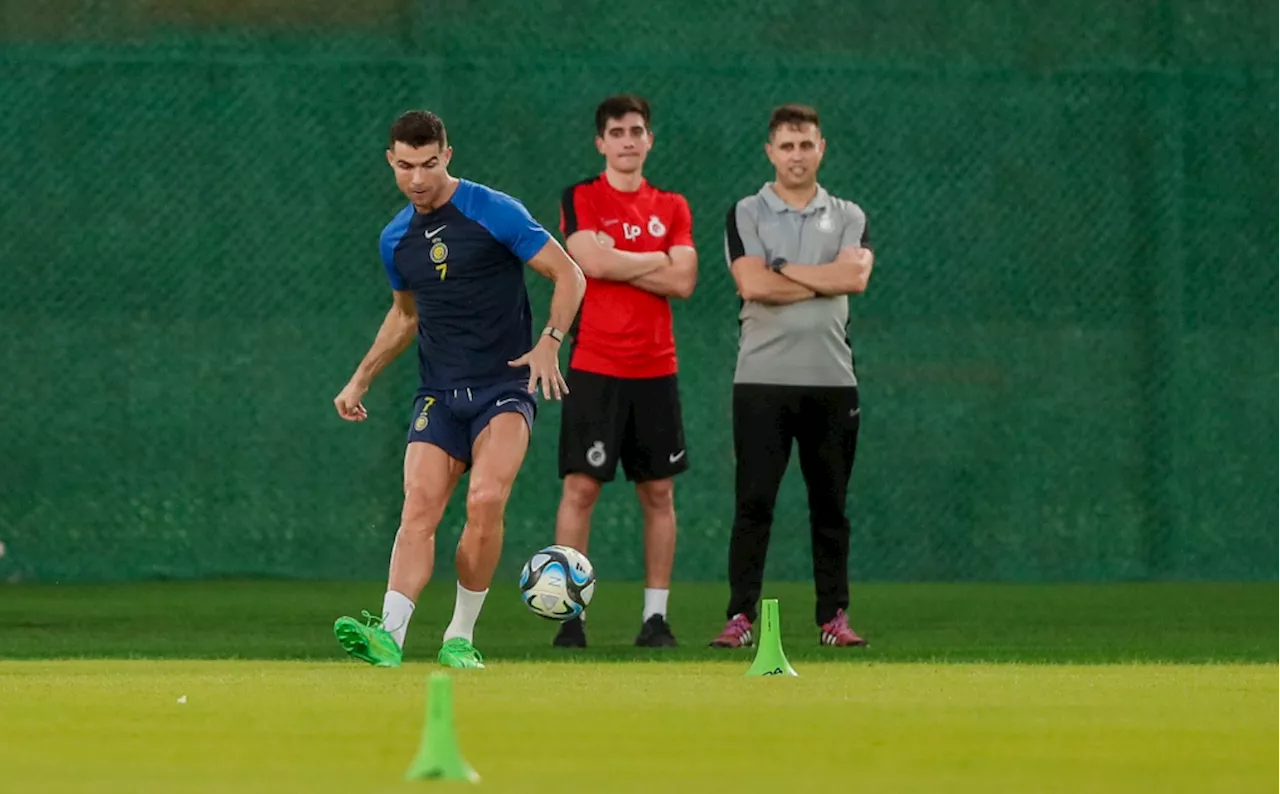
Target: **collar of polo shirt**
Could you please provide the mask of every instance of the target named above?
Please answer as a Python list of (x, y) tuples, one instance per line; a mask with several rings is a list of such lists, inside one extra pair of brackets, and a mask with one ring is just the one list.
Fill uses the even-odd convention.
[(776, 213), (795, 212), (805, 216), (824, 209), (830, 207), (830, 195), (819, 183), (815, 196), (804, 208), (799, 210), (788, 204), (780, 197), (774, 191), (771, 183), (765, 183), (760, 192), (765, 202)]

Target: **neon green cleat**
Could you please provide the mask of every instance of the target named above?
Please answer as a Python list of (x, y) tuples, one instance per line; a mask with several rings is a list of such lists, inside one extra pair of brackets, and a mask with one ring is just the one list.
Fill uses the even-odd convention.
[(342, 616), (334, 623), (334, 633), (342, 647), (350, 656), (378, 667), (401, 667), (402, 650), (391, 634), (382, 627), (382, 619), (362, 610), (362, 615), (366, 622), (362, 625), (356, 618)]
[(445, 641), (439, 653), (438, 658), (439, 663), (447, 667), (458, 669), (481, 669), (485, 667), (482, 656), (469, 640), (459, 637), (455, 637)]

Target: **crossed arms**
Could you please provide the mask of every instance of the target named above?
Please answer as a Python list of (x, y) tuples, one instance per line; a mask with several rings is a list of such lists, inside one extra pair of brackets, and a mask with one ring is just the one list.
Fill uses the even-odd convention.
[(785, 305), (815, 298), (860, 293), (867, 288), (874, 261), (874, 253), (866, 246), (865, 223), (863, 237), (856, 239), (842, 239), (839, 251), (832, 261), (820, 264), (785, 263), (776, 270), (765, 261), (763, 244), (759, 240), (755, 219), (736, 206), (730, 209), (726, 225), (726, 252), (739, 295), (744, 300), (774, 305)]
[(686, 299), (693, 293), (697, 279), (697, 255), (692, 243), (692, 218), (685, 198), (677, 195), (669, 206), (670, 215), (665, 219), (670, 226), (665, 238), (673, 243), (665, 251), (635, 252), (617, 250), (590, 201), (580, 196), (581, 184), (566, 189), (561, 202), (561, 228), (565, 235), (566, 249), (579, 265), (585, 275), (596, 279), (627, 283), (661, 297)]
[(629, 283), (654, 294), (666, 297), (688, 298), (693, 292), (697, 279), (697, 256), (694, 247), (685, 245), (672, 246), (667, 252), (638, 253), (622, 251), (601, 244), (593, 231), (581, 230), (570, 235), (566, 241), (566, 247), (585, 275), (598, 279)]

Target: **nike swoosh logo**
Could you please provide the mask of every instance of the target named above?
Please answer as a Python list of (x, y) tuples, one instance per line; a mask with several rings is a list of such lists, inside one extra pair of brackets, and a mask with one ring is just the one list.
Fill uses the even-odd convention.
[(501, 406), (510, 403), (517, 402), (519, 398), (508, 398), (501, 400), (497, 401), (496, 406)]
[(429, 238), (433, 237), (437, 235), (447, 227), (447, 225), (443, 225), (436, 229), (425, 232), (425, 237)]
[(677, 462), (683, 458), (685, 454), (685, 450), (681, 450), (680, 452), (669, 455), (669, 462), (673, 463)]

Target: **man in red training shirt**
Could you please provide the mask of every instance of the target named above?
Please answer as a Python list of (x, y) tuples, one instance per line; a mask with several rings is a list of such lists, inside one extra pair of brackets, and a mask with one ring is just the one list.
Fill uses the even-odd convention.
[[(592, 511), (604, 482), (613, 481), (619, 461), (627, 479), (633, 481), (643, 513), (646, 579), (641, 629), (635, 641), (638, 646), (671, 646), (677, 644), (666, 616), (676, 537), (673, 478), (688, 467), (677, 382), (677, 367), (670, 297), (689, 298), (696, 284), (697, 268), (690, 210), (684, 196), (656, 188), (644, 179), (642, 169), (653, 142), (648, 101), (633, 94), (607, 97), (596, 109), (596, 147), (607, 163), (603, 173), (565, 189), (561, 207), (561, 228), (567, 248), (587, 277), (587, 291), (574, 329), (559, 443), (559, 472), (564, 481), (556, 525), (556, 542), (586, 553)], [(561, 647), (586, 647), (585, 625), (580, 617), (563, 623), (553, 643)]]

